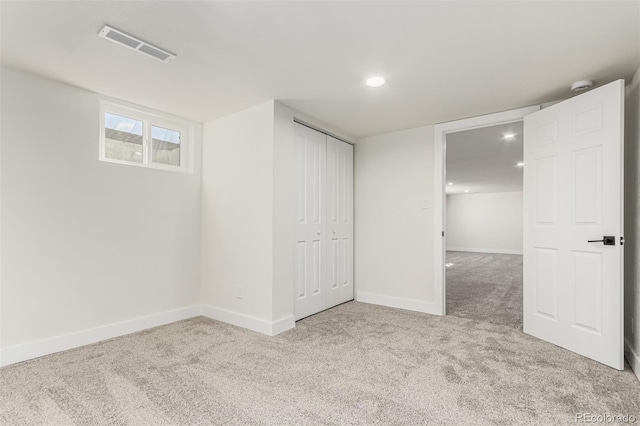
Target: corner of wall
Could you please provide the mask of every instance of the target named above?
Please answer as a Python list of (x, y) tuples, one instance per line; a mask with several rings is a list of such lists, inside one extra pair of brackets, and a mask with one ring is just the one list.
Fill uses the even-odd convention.
[(248, 318), (269, 322), (273, 320), (272, 307), (274, 184), (274, 116), (275, 102), (271, 100), (204, 124), (202, 164), (200, 256), (203, 260), (200, 266), (200, 301), (215, 319), (234, 318), (239, 325)]

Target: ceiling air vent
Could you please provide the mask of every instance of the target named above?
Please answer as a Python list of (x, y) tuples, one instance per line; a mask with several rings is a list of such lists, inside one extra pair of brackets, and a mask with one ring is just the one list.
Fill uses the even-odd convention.
[(176, 55), (173, 54), (155, 46), (149, 44), (143, 41), (107, 25), (106, 24), (98, 34), (100, 36), (114, 42), (153, 57), (164, 62), (169, 62), (175, 59)]

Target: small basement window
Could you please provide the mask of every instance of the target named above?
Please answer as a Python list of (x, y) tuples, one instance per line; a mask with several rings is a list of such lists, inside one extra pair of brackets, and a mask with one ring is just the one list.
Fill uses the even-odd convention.
[(184, 120), (173, 118), (164, 114), (140, 110), (110, 102), (101, 101), (101, 110), (100, 160), (104, 161), (165, 170), (189, 172), (188, 157), (192, 132), (192, 126)]

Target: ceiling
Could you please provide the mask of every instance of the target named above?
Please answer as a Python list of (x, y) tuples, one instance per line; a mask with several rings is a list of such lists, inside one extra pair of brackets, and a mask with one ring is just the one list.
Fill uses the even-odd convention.
[[(640, 9), (638, 1), (565, 2), (555, 1), (388, 2), (208, 1), (1, 1), (1, 63), (113, 97), (204, 122), (275, 98), (355, 138), (541, 103), (569, 97), (568, 85), (577, 80), (592, 79), (599, 85), (619, 78), (630, 78), (640, 64)], [(176, 60), (166, 64), (96, 36), (105, 23), (178, 55)], [(388, 84), (374, 89), (364, 86), (365, 77), (383, 75)]]
[[(446, 136), (446, 194), (484, 193), (523, 191), (523, 167), (516, 166), (516, 162), (521, 162), (523, 158), (523, 122), (505, 124), (451, 133)], [(511, 133), (516, 136), (507, 140), (503, 136)]]

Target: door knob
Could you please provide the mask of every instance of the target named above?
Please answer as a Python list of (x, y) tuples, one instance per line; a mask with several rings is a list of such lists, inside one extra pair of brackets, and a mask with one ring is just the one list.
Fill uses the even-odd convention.
[(332, 234), (336, 234), (336, 230), (331, 231), (334, 233)]
[(603, 236), (603, 239), (599, 240), (589, 240), (587, 241), (591, 243), (596, 242), (601, 242), (605, 245), (615, 245), (615, 237), (613, 236)]
[(320, 231), (317, 231), (317, 232), (318, 237), (321, 233)]

